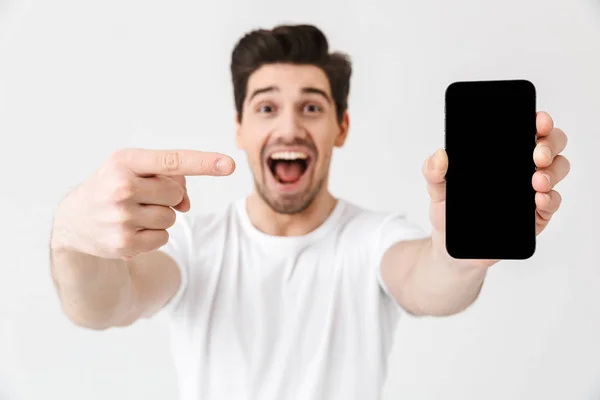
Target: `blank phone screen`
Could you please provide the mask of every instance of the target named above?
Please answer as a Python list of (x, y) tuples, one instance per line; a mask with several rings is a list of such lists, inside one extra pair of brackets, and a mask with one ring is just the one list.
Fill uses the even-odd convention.
[(535, 88), (531, 82), (524, 80), (507, 81), (481, 81), (453, 82), (446, 90), (445, 148), (448, 158), (448, 169), (446, 178), (446, 248), (452, 257), (462, 259), (525, 259), (531, 257), (535, 250), (535, 191), (532, 185), (532, 178), (536, 168), (532, 157), (536, 142), (536, 99)]

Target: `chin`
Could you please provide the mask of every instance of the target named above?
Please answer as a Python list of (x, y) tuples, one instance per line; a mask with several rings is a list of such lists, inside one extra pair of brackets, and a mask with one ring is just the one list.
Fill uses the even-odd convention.
[(277, 190), (273, 190), (266, 185), (256, 185), (258, 193), (265, 203), (274, 211), (281, 214), (297, 214), (306, 210), (313, 202), (321, 191), (324, 180), (321, 180), (317, 186), (313, 188), (309, 187), (305, 190), (301, 192), (287, 193), (282, 193)]

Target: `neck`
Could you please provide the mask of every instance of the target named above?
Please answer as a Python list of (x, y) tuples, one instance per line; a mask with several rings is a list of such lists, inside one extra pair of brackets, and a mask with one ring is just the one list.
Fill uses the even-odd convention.
[(266, 234), (276, 236), (302, 236), (318, 228), (329, 216), (337, 204), (337, 200), (326, 190), (322, 190), (307, 208), (301, 212), (294, 214), (283, 214), (275, 212), (255, 190), (247, 199), (246, 206), (249, 218), (252, 224), (259, 230)]

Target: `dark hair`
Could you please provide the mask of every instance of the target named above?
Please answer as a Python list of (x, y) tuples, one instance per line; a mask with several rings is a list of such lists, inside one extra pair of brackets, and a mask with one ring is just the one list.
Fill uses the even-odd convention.
[(237, 43), (232, 53), (230, 66), (234, 92), (235, 105), (241, 121), (244, 100), (246, 96), (248, 80), (251, 74), (265, 64), (286, 63), (301, 65), (313, 65), (321, 68), (328, 78), (332, 95), (336, 108), (338, 122), (342, 121), (343, 115), (347, 108), (347, 101), (349, 92), (352, 69), (350, 58), (347, 54), (337, 52), (329, 53), (329, 47), (327, 39), (323, 32), (313, 25), (280, 25), (270, 30), (261, 29), (254, 30), (244, 35)]

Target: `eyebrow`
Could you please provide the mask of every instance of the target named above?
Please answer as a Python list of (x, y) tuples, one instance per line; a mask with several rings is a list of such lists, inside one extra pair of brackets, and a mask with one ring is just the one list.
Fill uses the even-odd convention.
[[(312, 87), (304, 87), (301, 91), (302, 93), (317, 94), (323, 97), (328, 103), (332, 102), (328, 94), (323, 90), (318, 88)], [(276, 86), (267, 86), (269, 87), (260, 88), (253, 91), (248, 101), (250, 101), (256, 96), (260, 94), (270, 92), (279, 91), (279, 88)]]
[(328, 94), (324, 91), (320, 89), (312, 87), (306, 87), (302, 89), (303, 94), (304, 93), (312, 93), (320, 95), (329, 103), (331, 103), (331, 100)]
[(250, 101), (256, 96), (263, 93), (275, 91), (279, 91), (279, 89), (277, 87), (273, 86), (269, 86), (267, 87), (261, 88), (254, 90), (248, 101)]

